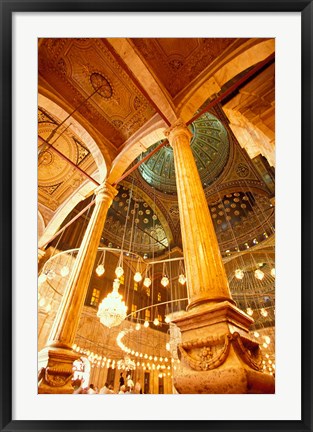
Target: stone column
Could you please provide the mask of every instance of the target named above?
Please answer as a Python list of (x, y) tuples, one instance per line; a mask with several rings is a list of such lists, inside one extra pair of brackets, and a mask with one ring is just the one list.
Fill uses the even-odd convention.
[(190, 147), (191, 131), (179, 120), (166, 134), (173, 149), (180, 220), (185, 263), (185, 268), (188, 284), (189, 310), (201, 303), (218, 302), (225, 300), (232, 302), (227, 279), (211, 217), (196, 164)]
[(274, 393), (274, 382), (272, 376), (261, 373), (262, 357), (258, 343), (250, 339), (248, 332), (253, 319), (237, 308), (232, 300), (226, 275), (215, 232), (200, 178), (190, 146), (191, 133), (180, 119), (164, 133), (173, 149), (183, 248), (188, 290), (189, 303), (185, 314), (172, 320), (181, 329), (182, 341), (177, 347), (178, 355), (181, 361), (174, 377), (174, 384), (179, 393)]
[(96, 189), (96, 201), (95, 206), (76, 259), (48, 339), (46, 346), (39, 354), (39, 364), (40, 372), (39, 393), (71, 393), (73, 390), (71, 386), (72, 368), (72, 363), (78, 356), (72, 349), (76, 334), (90, 279), (100, 240), (108, 210), (117, 191), (114, 187), (105, 182)]

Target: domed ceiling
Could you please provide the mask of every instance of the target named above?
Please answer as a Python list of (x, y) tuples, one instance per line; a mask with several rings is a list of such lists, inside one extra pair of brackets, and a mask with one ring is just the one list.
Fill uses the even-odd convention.
[(226, 194), (215, 202), (209, 204), (209, 208), (217, 237), (222, 250), (232, 249), (235, 250), (245, 250), (265, 240), (274, 233), (275, 219), (274, 209), (268, 197), (256, 193), (239, 191)]
[(107, 240), (111, 241), (115, 245), (121, 246), (124, 240), (123, 248), (141, 254), (145, 253), (151, 257), (154, 251), (156, 255), (165, 251), (168, 246), (168, 239), (165, 231), (157, 215), (146, 201), (140, 196), (131, 192), (129, 188), (125, 185), (117, 185), (118, 193), (114, 199), (111, 207), (109, 210), (104, 229)]
[[(191, 142), (191, 147), (202, 182), (205, 187), (212, 184), (221, 173), (225, 166), (228, 159), (229, 151), (229, 142), (227, 132), (222, 123), (213, 115), (206, 112), (203, 116), (193, 122), (189, 127), (193, 135)], [(145, 162), (139, 166), (139, 171), (144, 180), (150, 185), (163, 192), (172, 194), (176, 192), (175, 167), (174, 168), (173, 150), (169, 144), (162, 148)], [(149, 148), (149, 149), (144, 155), (148, 154), (155, 149), (159, 142)]]

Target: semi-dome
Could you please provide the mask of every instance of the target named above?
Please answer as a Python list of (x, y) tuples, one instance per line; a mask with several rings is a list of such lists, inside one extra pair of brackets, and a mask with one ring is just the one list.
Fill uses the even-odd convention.
[[(222, 123), (211, 113), (206, 113), (193, 122), (189, 127), (193, 135), (191, 142), (191, 147), (202, 182), (205, 187), (213, 183), (223, 170), (227, 161), (229, 153), (229, 142), (227, 132)], [(174, 165), (173, 150), (169, 144), (163, 147), (146, 161), (139, 166), (139, 170), (143, 178), (148, 184), (165, 193), (176, 193), (175, 169)], [(158, 142), (149, 148), (145, 155), (153, 151), (160, 142)]]

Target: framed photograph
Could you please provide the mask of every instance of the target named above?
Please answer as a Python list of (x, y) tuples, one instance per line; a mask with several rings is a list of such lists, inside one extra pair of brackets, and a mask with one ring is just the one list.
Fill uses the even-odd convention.
[(311, 210), (312, 72), (312, 1), (188, 2), (16, 2), (1, 0), (1, 131), (1, 205), (1, 431), (30, 430), (226, 430), (312, 430)]

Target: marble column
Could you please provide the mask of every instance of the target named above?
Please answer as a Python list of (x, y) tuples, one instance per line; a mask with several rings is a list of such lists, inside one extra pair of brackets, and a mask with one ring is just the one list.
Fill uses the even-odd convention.
[(79, 355), (71, 349), (74, 342), (92, 271), (108, 210), (114, 197), (117, 193), (116, 189), (106, 182), (105, 182), (95, 190), (96, 198), (96, 203), (71, 273), (45, 348), (39, 354), (39, 383), (38, 388), (39, 393), (72, 393), (71, 381), (72, 375), (72, 363)]
[(181, 363), (174, 376), (174, 384), (179, 393), (274, 393), (274, 382), (272, 376), (261, 373), (262, 363), (261, 351), (257, 342), (251, 339), (248, 332), (253, 319), (237, 308), (231, 297), (228, 282), (208, 206), (196, 164), (190, 147), (191, 131), (179, 120), (164, 132), (173, 149), (179, 209), (189, 303), (185, 314), (172, 320), (181, 329), (182, 341), (176, 346)]

